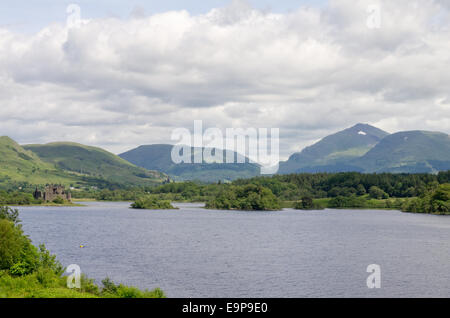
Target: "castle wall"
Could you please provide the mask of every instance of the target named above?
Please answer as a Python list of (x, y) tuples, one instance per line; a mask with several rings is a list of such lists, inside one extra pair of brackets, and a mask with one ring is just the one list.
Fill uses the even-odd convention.
[(43, 201), (47, 202), (51, 202), (58, 198), (60, 198), (64, 200), (71, 201), (71, 194), (70, 192), (66, 192), (65, 187), (61, 186), (50, 185), (45, 187), (44, 191), (41, 191), (37, 189), (36, 190), (33, 195), (36, 200), (42, 199)]

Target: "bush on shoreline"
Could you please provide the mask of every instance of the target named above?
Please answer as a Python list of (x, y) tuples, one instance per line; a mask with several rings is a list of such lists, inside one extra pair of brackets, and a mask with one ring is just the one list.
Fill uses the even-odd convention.
[(294, 206), (294, 209), (299, 210), (322, 210), (325, 208), (323, 204), (322, 204), (310, 197), (302, 197), (302, 199), (301, 200), (296, 202)]
[(429, 190), (422, 196), (418, 198), (411, 200), (407, 202), (402, 206), (402, 210), (405, 212), (421, 213), (436, 214), (444, 214), (442, 215), (450, 214), (450, 183), (440, 185), (434, 189)]

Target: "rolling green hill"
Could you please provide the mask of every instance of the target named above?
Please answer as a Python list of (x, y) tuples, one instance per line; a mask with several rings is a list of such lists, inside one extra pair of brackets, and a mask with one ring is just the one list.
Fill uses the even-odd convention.
[(87, 146), (75, 143), (63, 142), (40, 145), (27, 145), (22, 147), (33, 153), (43, 161), (53, 165), (62, 170), (78, 176), (82, 176), (106, 181), (113, 184), (132, 185), (151, 185), (159, 183), (166, 179), (165, 175), (156, 171), (150, 171), (136, 166), (119, 157), (100, 148)]
[(313, 145), (304, 149), (301, 152), (293, 154), (288, 161), (280, 163), (280, 174), (304, 172), (327, 172), (350, 171), (361, 171), (360, 167), (356, 166), (352, 163), (352, 159), (359, 158), (365, 154), (379, 142), (388, 135), (388, 133), (375, 127), (365, 124), (357, 124), (357, 125), (326, 137)]
[(26, 150), (14, 141), (8, 137), (0, 137), (0, 184), (17, 183), (25, 182), (31, 184), (61, 183), (67, 185), (74, 183), (81, 182), (81, 178), (77, 176), (68, 174), (58, 169), (52, 164), (44, 162), (34, 153)]
[[(138, 166), (148, 169), (161, 171), (169, 175), (176, 180), (196, 180), (205, 182), (230, 181), (241, 178), (248, 178), (260, 175), (260, 168), (257, 164), (249, 163), (249, 159), (245, 158), (245, 163), (222, 164), (218, 163), (210, 163), (204, 162), (201, 164), (176, 164), (172, 161), (171, 154), (173, 146), (161, 144), (162, 145), (150, 145), (142, 146), (119, 155), (122, 158)], [(191, 152), (193, 157), (194, 152), (203, 151), (201, 148), (192, 148)], [(237, 159), (237, 154), (233, 152), (233, 156)], [(224, 150), (223, 155), (225, 159), (226, 154)]]
[(354, 163), (363, 168), (365, 172), (381, 172), (404, 173), (416, 173), (420, 172), (427, 173), (431, 173), (439, 171), (450, 170), (450, 136), (444, 133), (423, 131), (408, 131), (396, 133), (386, 137), (372, 149)]

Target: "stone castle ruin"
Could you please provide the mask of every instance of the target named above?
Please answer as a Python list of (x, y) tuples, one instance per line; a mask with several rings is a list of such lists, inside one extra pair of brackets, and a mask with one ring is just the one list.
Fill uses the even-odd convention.
[(71, 201), (71, 193), (66, 191), (64, 186), (60, 185), (47, 185), (44, 190), (45, 191), (40, 191), (37, 187), (33, 195), (36, 200), (40, 199), (46, 202), (51, 202), (58, 198), (60, 198), (64, 200)]

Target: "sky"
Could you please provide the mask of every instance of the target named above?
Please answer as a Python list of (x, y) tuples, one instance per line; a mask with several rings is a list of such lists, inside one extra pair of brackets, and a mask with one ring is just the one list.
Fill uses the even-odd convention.
[[(360, 123), (368, 123), (390, 132), (413, 130), (450, 131), (450, 0), (398, 0), (260, 1), (144, 1), (94, 0), (77, 1), (18, 0), (0, 3), (0, 135), (7, 135), (22, 144), (71, 141), (102, 147), (117, 154), (143, 144), (172, 143), (171, 135), (175, 127), (193, 129), (194, 120), (202, 120), (204, 128), (279, 128), (282, 159), (327, 135)], [(67, 9), (72, 2), (78, 6)]]

